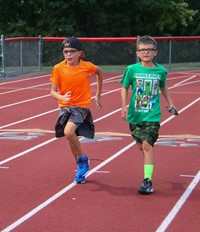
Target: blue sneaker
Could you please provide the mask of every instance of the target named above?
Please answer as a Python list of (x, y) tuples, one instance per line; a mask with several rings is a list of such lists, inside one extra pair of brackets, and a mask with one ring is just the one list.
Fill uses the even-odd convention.
[(85, 177), (86, 175), (89, 171), (89, 160), (87, 156), (85, 155), (83, 155), (77, 159), (78, 170), (77, 171), (76, 175), (74, 179), (74, 182), (79, 183), (85, 183)]

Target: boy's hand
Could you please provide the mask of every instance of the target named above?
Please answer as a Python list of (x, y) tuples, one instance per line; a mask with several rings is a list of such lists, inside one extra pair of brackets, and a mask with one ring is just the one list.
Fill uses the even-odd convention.
[(96, 105), (96, 109), (98, 109), (98, 110), (102, 108), (101, 100), (101, 96), (100, 95), (96, 95), (95, 97)]
[(128, 112), (128, 111), (127, 107), (122, 107), (121, 114), (121, 118), (125, 120), (126, 120)]
[(65, 103), (70, 101), (71, 97), (71, 92), (70, 91), (68, 92), (64, 95), (62, 96), (61, 101)]
[(173, 114), (174, 115), (178, 115), (179, 114), (175, 107), (171, 106), (173, 107), (167, 106), (166, 107), (169, 113)]

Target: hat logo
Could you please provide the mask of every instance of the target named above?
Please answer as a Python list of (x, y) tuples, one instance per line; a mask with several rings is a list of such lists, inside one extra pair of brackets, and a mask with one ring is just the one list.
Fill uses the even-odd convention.
[(65, 42), (65, 46), (71, 47), (71, 43), (72, 42), (69, 41)]

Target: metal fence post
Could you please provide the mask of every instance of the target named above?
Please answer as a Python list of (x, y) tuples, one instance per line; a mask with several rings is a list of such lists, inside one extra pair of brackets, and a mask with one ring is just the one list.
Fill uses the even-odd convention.
[(171, 68), (172, 56), (171, 58), (172, 54), (172, 40), (169, 40), (169, 69), (171, 72)]
[(20, 61), (21, 71), (23, 74), (23, 42), (24, 41), (20, 40)]
[(38, 70), (41, 71), (42, 67), (42, 37), (40, 34), (39, 36), (38, 51)]
[[(138, 56), (136, 54), (136, 62), (137, 64), (140, 60)], [(139, 40), (140, 36), (138, 34), (136, 44), (136, 52), (137, 50), (137, 41)]]
[(1, 52), (0, 56), (1, 60), (0, 63), (1, 61), (1, 65), (2, 69), (1, 72), (0, 72), (3, 77), (7, 76), (6, 75), (5, 70), (5, 60), (4, 45), (4, 37), (5, 36), (1, 35), (1, 39), (0, 44), (1, 42), (0, 46), (1, 44)]

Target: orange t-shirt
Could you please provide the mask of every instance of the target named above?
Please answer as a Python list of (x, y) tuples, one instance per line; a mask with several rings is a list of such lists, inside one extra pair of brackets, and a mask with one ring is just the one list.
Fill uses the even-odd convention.
[(61, 95), (63, 95), (70, 90), (71, 94), (71, 99), (69, 102), (65, 103), (58, 101), (58, 105), (59, 107), (78, 106), (84, 108), (89, 108), (91, 100), (91, 92), (90, 88), (89, 75), (91, 74), (95, 74), (97, 69), (97, 66), (90, 62), (88, 62), (81, 60), (80, 61), (79, 65), (75, 66), (68, 66), (65, 60), (61, 62), (54, 66), (50, 80), (53, 83), (59, 85), (59, 90)]

